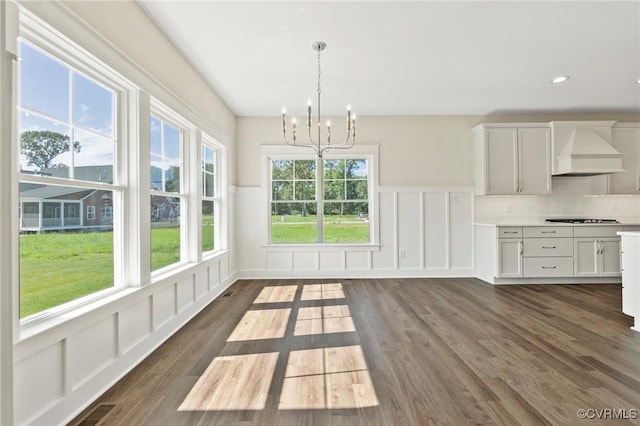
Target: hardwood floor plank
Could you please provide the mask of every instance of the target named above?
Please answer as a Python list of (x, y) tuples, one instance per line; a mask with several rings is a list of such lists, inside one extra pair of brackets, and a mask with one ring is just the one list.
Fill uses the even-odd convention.
[[(252, 280), (239, 281), (228, 290), (229, 296), (217, 299), (114, 386), (70, 424), (77, 425), (98, 403), (115, 404), (99, 424), (110, 425), (437, 425), (561, 425), (582, 423), (576, 413), (577, 409), (640, 409), (640, 334), (629, 330), (632, 321), (620, 312), (620, 285), (560, 285), (492, 286), (475, 279), (446, 279)], [(640, 424), (639, 419), (626, 419), (605, 424)]]

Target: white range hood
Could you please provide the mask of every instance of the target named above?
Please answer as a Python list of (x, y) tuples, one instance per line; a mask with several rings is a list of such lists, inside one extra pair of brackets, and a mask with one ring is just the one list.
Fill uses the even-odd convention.
[(622, 167), (622, 158), (624, 154), (620, 153), (610, 144), (612, 127), (615, 121), (595, 121), (583, 122), (556, 121), (551, 123), (551, 133), (553, 160), (552, 175), (577, 176), (587, 176), (626, 172)]

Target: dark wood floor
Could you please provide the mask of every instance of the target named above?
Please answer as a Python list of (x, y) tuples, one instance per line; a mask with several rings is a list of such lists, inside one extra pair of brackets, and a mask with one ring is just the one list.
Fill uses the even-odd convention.
[[(491, 286), (475, 279), (357, 279), (353, 280), (250, 280), (235, 282), (228, 297), (219, 298), (117, 384), (72, 423), (78, 424), (101, 403), (107, 413), (99, 425), (212, 425), (216, 424), (295, 425), (363, 425), (500, 424), (505, 425), (640, 424), (640, 366), (640, 333), (631, 331), (632, 319), (622, 314), (620, 285), (595, 285)], [(261, 372), (270, 375), (261, 409), (216, 408), (214, 400), (210, 409), (177, 411), (198, 382), (203, 393), (201, 376), (215, 359), (232, 359), (237, 355), (278, 353), (274, 369)], [(374, 394), (363, 397), (365, 384), (324, 378), (326, 400), (308, 402), (314, 390), (305, 385), (291, 393), (292, 378), (287, 377), (291, 354), (347, 346), (361, 348), (366, 364), (359, 372), (370, 378)], [(261, 326), (241, 320), (248, 310), (291, 309), (282, 337), (259, 339), (246, 337), (226, 342), (237, 327)], [(341, 322), (338, 329), (303, 327), (296, 323), (303, 307), (347, 305), (352, 321)], [(297, 285), (293, 302), (254, 303), (264, 287)], [(342, 282), (345, 297), (303, 297), (304, 285)], [(340, 383), (357, 397), (346, 400), (339, 392)], [(284, 409), (280, 406), (285, 396), (293, 406), (317, 408)], [(577, 414), (583, 408), (594, 420), (581, 420)], [(211, 388), (210, 395), (221, 390)]]

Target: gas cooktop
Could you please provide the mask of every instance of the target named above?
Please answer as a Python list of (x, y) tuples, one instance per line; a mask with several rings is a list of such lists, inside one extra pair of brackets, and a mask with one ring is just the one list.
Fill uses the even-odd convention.
[(614, 219), (601, 219), (579, 218), (555, 218), (553, 219), (546, 219), (545, 222), (558, 223), (565, 223), (588, 224), (602, 224), (617, 223), (621, 223)]

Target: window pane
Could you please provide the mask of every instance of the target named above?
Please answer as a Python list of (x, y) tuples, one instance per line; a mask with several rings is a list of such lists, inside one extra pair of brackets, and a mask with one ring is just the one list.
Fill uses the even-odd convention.
[(293, 180), (293, 160), (273, 160), (272, 163), (272, 180)]
[(25, 42), (20, 42), (20, 90), (19, 94), (21, 106), (33, 109), (64, 121), (69, 121), (69, 68)]
[(368, 171), (367, 160), (361, 159), (356, 160), (346, 160), (346, 179), (368, 179)]
[(326, 179), (344, 179), (345, 167), (345, 160), (325, 160), (324, 165), (324, 175)]
[(272, 200), (276, 201), (283, 200), (293, 200), (293, 182), (289, 181), (277, 181), (272, 183)]
[(345, 182), (342, 180), (328, 180), (324, 182), (324, 194), (325, 200), (345, 200)]
[(164, 172), (165, 178), (165, 184), (164, 191), (169, 192), (173, 192), (177, 193), (180, 192), (180, 165), (176, 164), (165, 163), (166, 168)]
[(202, 164), (203, 162), (202, 168), (206, 171), (212, 173), (214, 172), (215, 156), (214, 150), (206, 146), (202, 146)]
[(213, 197), (215, 193), (214, 190), (214, 175), (209, 173), (204, 172), (206, 173), (203, 173), (203, 184), (204, 196), (209, 197)]
[(315, 181), (295, 181), (295, 200), (315, 200)]
[(110, 171), (109, 176), (97, 172), (101, 169), (111, 171), (114, 161), (115, 143), (113, 139), (104, 137), (82, 130), (77, 129), (73, 135), (78, 147), (74, 155), (74, 178), (78, 179), (109, 183), (113, 183), (112, 174)]
[(356, 181), (346, 181), (346, 199), (351, 200), (368, 200), (368, 182), (365, 180), (358, 180)]
[[(41, 171), (46, 172), (53, 168), (68, 168), (70, 164), (69, 146), (70, 134), (68, 127), (57, 122), (42, 118), (23, 111), (20, 115), (20, 167), (22, 171)], [(66, 170), (63, 177), (68, 177), (68, 170)]]
[(176, 128), (164, 122), (163, 128), (164, 132), (164, 154), (165, 158), (176, 161), (180, 161), (180, 131)]
[(272, 203), (272, 212), (271, 239), (272, 243), (312, 243), (317, 241), (316, 216), (317, 207), (315, 203)]
[(113, 125), (114, 121), (113, 116), (114, 92), (77, 73), (73, 73), (74, 91), (74, 117), (73, 124), (99, 132), (109, 137), (113, 137), (114, 131)]
[(295, 179), (315, 179), (316, 175), (316, 164), (315, 160), (297, 160), (294, 162), (295, 172)]
[(180, 198), (151, 195), (151, 270), (153, 271), (180, 261)]
[(156, 118), (152, 116), (150, 119), (150, 152), (158, 156), (162, 156), (162, 126), (161, 121)]
[(324, 242), (331, 243), (365, 243), (369, 241), (368, 202), (359, 203), (349, 203), (329, 202), (324, 204)]
[(150, 171), (150, 188), (156, 190), (163, 190), (163, 165), (162, 158), (158, 156), (152, 154), (150, 157), (151, 162)]
[(214, 249), (214, 202), (212, 201), (202, 200), (202, 228), (201, 233), (202, 245), (202, 251), (210, 251)]
[(112, 215), (108, 218), (92, 215), (97, 205), (99, 209), (108, 208), (113, 213), (113, 195), (110, 191), (21, 183), (20, 188), (20, 312), (21, 318), (82, 297), (114, 285), (113, 224)]

